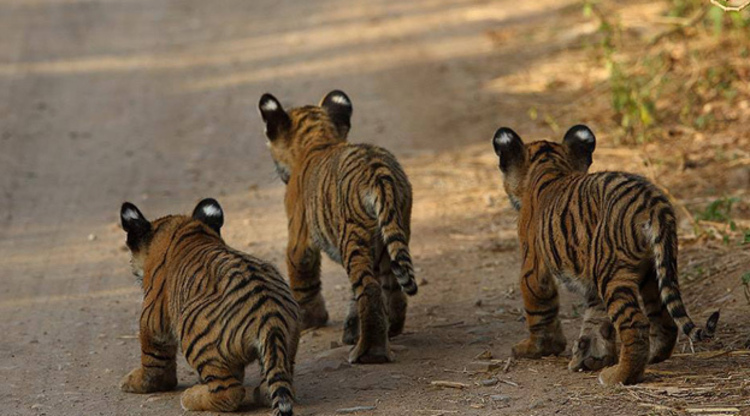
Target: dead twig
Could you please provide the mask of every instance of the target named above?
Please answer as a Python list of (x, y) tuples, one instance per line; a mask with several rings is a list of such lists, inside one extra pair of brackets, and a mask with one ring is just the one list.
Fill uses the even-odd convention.
[(336, 412), (338, 414), (347, 414), (360, 412), (364, 411), (368, 411), (375, 410), (377, 406), (356, 406), (356, 407), (337, 409)]
[(648, 43), (649, 48), (657, 44), (663, 39), (675, 33), (682, 32), (687, 28), (693, 27), (703, 19), (707, 13), (707, 9), (703, 8), (694, 13), (694, 15), (685, 21), (678, 24), (674, 27), (663, 31), (654, 36)]
[(739, 12), (750, 6), (750, 0), (744, 3), (736, 6), (726, 5), (726, 1), (722, 2), (718, 0), (709, 0), (712, 4), (726, 12)]
[(459, 389), (464, 389), (469, 387), (469, 385), (463, 383), (437, 380), (438, 381), (431, 381), (430, 384), (434, 386), (450, 388)]
[(503, 373), (507, 373), (509, 370), (513, 362), (513, 358), (511, 357), (509, 357), (506, 362), (506, 363), (502, 369)]

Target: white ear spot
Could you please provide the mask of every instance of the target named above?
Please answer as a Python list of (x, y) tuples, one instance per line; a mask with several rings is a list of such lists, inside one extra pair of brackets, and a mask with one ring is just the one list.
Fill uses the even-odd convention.
[(513, 138), (511, 134), (507, 132), (502, 132), (504, 133), (501, 133), (498, 140), (500, 144), (506, 145), (507, 144), (511, 142)]
[(272, 100), (274, 99), (269, 99), (261, 105), (261, 109), (264, 111), (273, 111), (278, 110), (279, 106), (276, 101)]
[(340, 105), (349, 106), (351, 105), (349, 101), (345, 96), (341, 95), (335, 95), (331, 97), (331, 101), (335, 103)]
[(221, 209), (218, 207), (214, 205), (207, 205), (203, 207), (203, 211), (204, 213), (207, 217), (220, 216), (221, 214)]
[(589, 130), (585, 129), (580, 129), (575, 133), (576, 137), (582, 141), (587, 142), (592, 142), (594, 138), (592, 134)]
[(140, 218), (138, 212), (132, 209), (129, 208), (124, 211), (122, 215), (123, 219), (128, 220), (136, 220)]

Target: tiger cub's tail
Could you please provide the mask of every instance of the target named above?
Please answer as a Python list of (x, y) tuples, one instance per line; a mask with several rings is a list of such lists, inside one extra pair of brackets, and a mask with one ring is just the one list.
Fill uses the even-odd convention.
[(262, 364), (268, 395), (271, 401), (273, 416), (293, 416), (292, 364), (294, 352), (287, 349), (287, 335), (279, 328), (269, 328), (261, 339), (260, 360)]
[(404, 292), (412, 297), (419, 290), (414, 275), (414, 269), (408, 245), (408, 236), (404, 228), (401, 214), (395, 204), (396, 196), (394, 192), (393, 181), (381, 179), (378, 184), (373, 204), (379, 228), (381, 232), (385, 247), (391, 261), (391, 268)]
[(714, 312), (708, 319), (704, 328), (698, 328), (688, 315), (680, 293), (677, 277), (677, 241), (675, 215), (664, 207), (658, 218), (650, 224), (651, 243), (654, 252), (656, 272), (661, 301), (684, 334), (692, 341), (701, 341), (713, 338), (720, 315), (719, 311)]

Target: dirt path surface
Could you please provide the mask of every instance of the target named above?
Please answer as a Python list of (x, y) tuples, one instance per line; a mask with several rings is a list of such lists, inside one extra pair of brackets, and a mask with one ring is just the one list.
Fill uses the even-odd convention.
[[(225, 240), (232, 246), (282, 265), (286, 237), (282, 183), (275, 178), (255, 106), (262, 92), (273, 92), (286, 106), (313, 103), (334, 87), (348, 92), (354, 103), (352, 141), (379, 144), (397, 153), (413, 183), (415, 198), (412, 252), (423, 287), (410, 305), (406, 333), (394, 340), (397, 362), (384, 366), (349, 366), (346, 348), (338, 344), (349, 293), (344, 270), (326, 259), (323, 268), (324, 293), (332, 320), (328, 327), (303, 334), (295, 381), (300, 415), (330, 415), (345, 407), (377, 406), (360, 414), (387, 415), (627, 415), (651, 412), (632, 398), (637, 391), (599, 387), (594, 374), (566, 372), (566, 358), (515, 362), (507, 368), (480, 372), (473, 357), (487, 351), (504, 363), (513, 344), (525, 337), (517, 279), (518, 261), (514, 213), (508, 206), (489, 141), (498, 125), (510, 125), (530, 136), (550, 133), (526, 114), (535, 105), (572, 102), (565, 89), (549, 97), (538, 87), (556, 76), (548, 62), (568, 62), (573, 75), (567, 85), (597, 80), (597, 72), (581, 70), (580, 51), (570, 46), (580, 33), (592, 30), (573, 1), (442, 0), (322, 1), (78, 0), (1, 0), (0, 5), (0, 277), (0, 405), (1, 415), (180, 415), (179, 393), (198, 380), (182, 359), (179, 363), (180, 392), (134, 396), (118, 391), (119, 379), (138, 363), (137, 321), (141, 297), (129, 271), (124, 235), (116, 220), (121, 201), (135, 201), (149, 218), (190, 210), (201, 197), (216, 196), (226, 211)], [(650, 372), (647, 381), (657, 382), (670, 374), (704, 374), (747, 365), (746, 356), (728, 354), (713, 359), (722, 370), (691, 354), (678, 356)], [(574, 339), (580, 321), (572, 306), (580, 301), (566, 294), (563, 318), (568, 339)], [(605, 148), (595, 167), (642, 168)], [(688, 302), (699, 321), (709, 312), (701, 301)], [(448, 389), (430, 385), (437, 380), (464, 383), (465, 389)], [(258, 378), (251, 369), (245, 383), (255, 385)], [(248, 412), (266, 415), (266, 408)]]

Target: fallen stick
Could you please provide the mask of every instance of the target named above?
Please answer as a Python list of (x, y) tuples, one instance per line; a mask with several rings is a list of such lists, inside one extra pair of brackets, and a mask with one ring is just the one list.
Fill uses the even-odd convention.
[(513, 362), (512, 357), (509, 357), (504, 367), (503, 368), (503, 373), (507, 373), (509, 370)]
[(513, 381), (500, 379), (499, 381), (504, 383), (515, 387), (519, 387), (519, 385)]
[(740, 409), (735, 407), (728, 407), (724, 408), (686, 408), (687, 413), (694, 414), (706, 414), (727, 413), (734, 414), (739, 413)]
[(338, 409), (336, 412), (338, 414), (347, 414), (354, 413), (362, 411), (368, 411), (375, 410), (377, 406), (357, 406), (355, 407)]
[(469, 387), (469, 385), (463, 383), (446, 381), (441, 381), (437, 380), (439, 381), (431, 381), (430, 384), (435, 386), (442, 387), (458, 389), (464, 389)]

